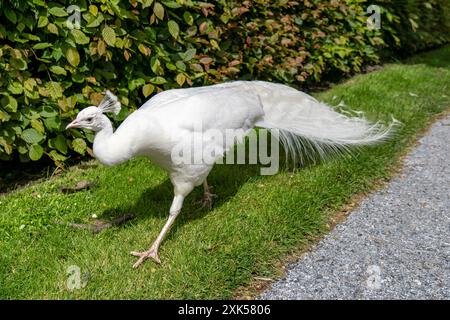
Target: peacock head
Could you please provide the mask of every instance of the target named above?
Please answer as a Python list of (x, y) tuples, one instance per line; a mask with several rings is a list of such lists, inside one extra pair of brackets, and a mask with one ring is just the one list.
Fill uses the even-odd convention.
[(94, 106), (90, 106), (80, 111), (77, 116), (76, 119), (67, 125), (66, 129), (73, 128), (82, 128), (90, 130), (97, 132), (101, 130), (105, 127), (105, 121), (106, 117), (102, 114), (111, 112), (117, 115), (120, 111), (121, 105), (117, 97), (108, 90), (105, 95), (98, 107)]

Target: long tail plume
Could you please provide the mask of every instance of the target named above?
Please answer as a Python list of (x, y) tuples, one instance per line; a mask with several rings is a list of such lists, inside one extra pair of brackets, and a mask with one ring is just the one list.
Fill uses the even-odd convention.
[(388, 126), (379, 121), (375, 122), (368, 121), (362, 113), (349, 110), (338, 112), (331, 107), (302, 92), (283, 85), (264, 82), (256, 82), (253, 88), (258, 94), (265, 113), (264, 119), (257, 124), (258, 126), (279, 131), (279, 139), (287, 154), (287, 158), (297, 163), (303, 163), (313, 160), (322, 159), (342, 153), (351, 153), (354, 148), (366, 145), (371, 145), (385, 141), (392, 136), (400, 122), (393, 118)]

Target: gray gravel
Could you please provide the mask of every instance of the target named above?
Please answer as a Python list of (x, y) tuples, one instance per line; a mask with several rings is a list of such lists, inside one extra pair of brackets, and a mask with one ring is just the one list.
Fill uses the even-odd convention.
[(346, 221), (339, 225), (323, 240), (296, 263), (289, 265), (286, 277), (274, 283), (270, 289), (261, 295), (260, 299), (450, 299), (450, 120), (450, 116), (433, 124), (430, 133), (420, 140), (420, 144), (405, 160), (405, 165), (400, 176), (396, 178), (383, 190), (370, 195), (351, 213)]

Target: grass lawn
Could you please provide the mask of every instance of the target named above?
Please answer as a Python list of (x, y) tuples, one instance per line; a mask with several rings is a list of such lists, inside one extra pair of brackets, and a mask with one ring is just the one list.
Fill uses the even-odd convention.
[[(403, 124), (394, 140), (380, 146), (361, 149), (353, 156), (341, 157), (322, 164), (305, 168), (294, 173), (285, 171), (273, 176), (260, 176), (258, 166), (220, 165), (215, 167), (208, 179), (218, 197), (213, 210), (201, 209), (194, 202), (201, 198), (202, 190), (198, 187), (186, 200), (185, 205), (175, 225), (160, 249), (161, 266), (148, 259), (137, 271), (131, 267), (137, 258), (130, 255), (130, 251), (147, 249), (165, 223), (172, 198), (172, 188), (165, 172), (149, 163), (147, 159), (137, 159), (113, 168), (107, 168), (94, 161), (84, 166), (73, 167), (60, 176), (42, 181), (0, 197), (0, 298), (86, 299), (139, 298), (152, 299), (199, 298), (229, 298), (235, 296), (237, 288), (249, 284), (254, 277), (272, 277), (278, 273), (276, 265), (290, 252), (299, 250), (327, 231), (326, 222), (356, 193), (370, 190), (378, 180), (388, 178), (408, 145), (414, 141), (416, 134), (428, 125), (433, 116), (446, 110), (450, 105), (450, 46), (418, 56), (405, 62), (387, 65), (380, 71), (355, 77), (315, 96), (336, 106), (341, 100), (353, 108), (365, 111), (368, 117), (389, 120), (391, 114)], [(118, 216), (128, 212), (134, 213), (137, 218), (121, 226), (110, 228), (99, 234), (58, 225), (54, 221), (78, 222), (89, 221), (94, 213), (103, 220)], [(71, 291), (66, 286), (68, 266), (77, 265), (88, 282), (84, 288)], [(85, 179), (98, 180), (98, 186), (92, 189), (71, 194), (62, 194), (57, 190), (61, 185), (72, 184)]]

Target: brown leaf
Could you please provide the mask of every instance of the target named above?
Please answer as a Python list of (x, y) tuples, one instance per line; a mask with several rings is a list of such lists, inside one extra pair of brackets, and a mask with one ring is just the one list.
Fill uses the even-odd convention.
[(93, 76), (89, 77), (86, 77), (86, 81), (94, 84), (97, 82), (95, 77), (91, 77)]
[(124, 52), (124, 57), (126, 60), (127, 61), (130, 59), (131, 55), (126, 49)]
[(201, 63), (206, 65), (212, 63), (213, 61), (213, 59), (209, 57), (204, 57), (199, 60), (200, 62)]
[(79, 181), (76, 185), (72, 187), (64, 185), (59, 188), (59, 191), (63, 193), (71, 193), (84, 190), (87, 190), (97, 185), (97, 182), (95, 181), (81, 180), (83, 181)]
[(94, 92), (90, 94), (90, 100), (93, 105), (98, 106), (103, 99), (103, 95), (104, 96), (102, 93)]
[(235, 66), (241, 63), (239, 60), (232, 60), (234, 61), (229, 62), (228, 66), (231, 67)]
[(106, 50), (106, 45), (104, 41), (100, 39), (98, 41), (97, 48), (98, 54), (101, 56), (105, 54)]
[(202, 72), (204, 71), (202, 66), (199, 64), (192, 64), (191, 63), (190, 68), (193, 70), (197, 72)]
[(207, 22), (203, 22), (199, 27), (199, 30), (201, 34), (204, 34), (206, 31), (208, 27), (208, 23)]

